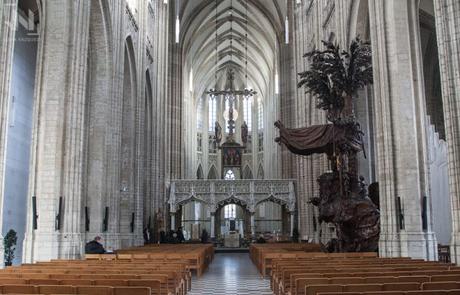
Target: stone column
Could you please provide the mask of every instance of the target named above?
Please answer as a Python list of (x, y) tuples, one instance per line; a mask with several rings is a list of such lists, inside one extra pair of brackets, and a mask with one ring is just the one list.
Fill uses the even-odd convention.
[(3, 268), (4, 264), (3, 238), (2, 234), (3, 220), (3, 208), (5, 169), (5, 159), (7, 143), (6, 141), (7, 137), (10, 90), (11, 76), (12, 72), (14, 40), (17, 21), (17, 0), (5, 0), (0, 5), (0, 268)]
[(449, 184), (452, 207), (452, 221), (453, 219), (451, 246), (451, 255), (452, 261), (458, 264), (460, 260), (460, 171), (460, 79), (459, 75), (460, 71), (460, 28), (457, 23), (460, 18), (460, 2), (456, 0), (434, 0), (436, 25), (442, 89), (442, 93), (448, 149), (448, 162)]
[(175, 214), (177, 213), (173, 212), (172, 212), (170, 213), (171, 217), (171, 230), (175, 230), (176, 225), (175, 222)]
[[(380, 185), (381, 231), (379, 247), (380, 255), (384, 257), (409, 256), (416, 258), (435, 259), (437, 253), (435, 236), (428, 227), (425, 231), (422, 227), (421, 200), (430, 193), (427, 169), (427, 142), (425, 126), (426, 115), (423, 79), (423, 67), (419, 37), (418, 2), (414, 0), (403, 1), (395, 0), (369, 0), (369, 9), (373, 59), (374, 91), (376, 120), (375, 118), (377, 160), (379, 169), (377, 178)], [(401, 210), (404, 215), (404, 225), (402, 225), (396, 211), (396, 197), (401, 199)]]
[[(31, 203), (29, 198), (27, 224), (24, 245), (23, 262), (30, 262), (53, 259), (62, 257), (74, 258), (79, 256), (83, 243), (81, 239), (81, 202), (82, 168), (83, 130), (82, 126), (85, 101), (87, 39), (89, 26), (89, 1), (69, 1), (50, 0), (43, 2), (40, 37), (37, 70), (39, 74), (37, 78), (30, 167), (29, 195), (37, 197), (38, 223), (38, 230), (33, 230)], [(60, 232), (55, 230), (55, 220), (60, 196), (64, 198), (63, 225)]]
[(290, 212), (290, 236), (292, 239), (294, 230), (295, 222), (295, 214), (294, 212)]
[(210, 235), (211, 239), (214, 239), (215, 237), (215, 213), (211, 213), (211, 231)]

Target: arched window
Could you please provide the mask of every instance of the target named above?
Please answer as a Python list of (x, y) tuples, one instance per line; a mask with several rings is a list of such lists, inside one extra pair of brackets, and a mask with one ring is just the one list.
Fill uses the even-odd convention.
[(224, 218), (227, 219), (232, 219), (236, 218), (236, 205), (234, 204), (229, 204), (224, 207)]
[(203, 98), (199, 98), (198, 100), (197, 109), (197, 130), (202, 130), (203, 126)]
[(252, 98), (250, 97), (245, 97), (243, 101), (243, 106), (244, 120), (246, 123), (248, 127), (248, 129), (249, 133), (252, 129)]
[(233, 170), (231, 170), (231, 169), (227, 171), (224, 177), (225, 180), (235, 180), (236, 178), (234, 173)]
[(263, 104), (261, 100), (259, 98), (258, 103), (258, 128), (259, 130), (263, 130), (263, 119), (264, 121), (263, 114)]
[(210, 132), (214, 132), (215, 123), (217, 120), (217, 99), (214, 97), (210, 97), (208, 101), (208, 120), (209, 118), (208, 125), (208, 131)]
[(138, 10), (137, 12), (137, 0), (127, 0), (127, 2), (128, 6), (133, 14), (137, 14)]
[(258, 174), (258, 179), (264, 179), (264, 171), (262, 165), (263, 164), (259, 165)]
[(204, 179), (204, 176), (201, 164), (198, 166), (197, 173), (197, 179)]
[(253, 179), (253, 175), (251, 169), (250, 170), (249, 166), (246, 166), (244, 169), (243, 175), (243, 179)]
[(208, 175), (208, 179), (218, 179), (218, 175), (217, 170), (215, 167), (216, 166), (212, 166), (209, 171)]

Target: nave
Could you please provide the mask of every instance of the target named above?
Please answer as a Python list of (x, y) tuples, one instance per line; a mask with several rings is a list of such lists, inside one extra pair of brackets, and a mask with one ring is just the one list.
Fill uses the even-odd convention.
[(0, 294), (35, 294), (138, 295), (236, 294), (315, 295), (337, 295), (341, 294), (356, 295), (405, 295), (414, 294), (437, 295), (460, 295), (460, 266), (450, 263), (403, 257), (381, 258), (374, 252), (350, 253), (320, 253), (318, 244), (296, 243), (266, 243), (251, 245), (249, 255), (245, 253), (214, 255), (214, 247), (209, 244), (164, 244), (122, 249), (110, 254), (88, 254), (81, 260), (68, 260), (60, 259), (8, 267), (0, 271)]
[(210, 265), (206, 273), (201, 277), (196, 279), (192, 285), (191, 295), (226, 294), (242, 294), (269, 295), (273, 294), (270, 288), (270, 284), (268, 279), (262, 279), (257, 269), (250, 259), (247, 253), (225, 253), (220, 254), (216, 254), (214, 260)]

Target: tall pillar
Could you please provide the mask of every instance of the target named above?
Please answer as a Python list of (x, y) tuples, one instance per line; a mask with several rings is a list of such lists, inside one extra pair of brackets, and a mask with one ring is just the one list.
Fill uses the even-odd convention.
[(290, 236), (292, 239), (294, 230), (295, 222), (295, 216), (294, 212), (290, 212)]
[(453, 262), (460, 263), (460, 160), (460, 71), (460, 28), (457, 23), (460, 18), (460, 2), (456, 0), (434, 0), (437, 37), (442, 93), (446, 131), (446, 137), (448, 145), (448, 157), (449, 184), (452, 208), (452, 221), (453, 219), (451, 246), (451, 257)]
[(17, 22), (17, 0), (5, 0), (0, 5), (0, 268), (3, 268), (4, 264), (4, 255), (2, 230), (3, 226), (3, 210), (5, 167), (5, 158), (7, 144), (6, 140), (7, 138), (10, 89), (13, 59), (13, 52), (15, 33)]
[[(37, 60), (37, 76), (30, 166), (29, 195), (37, 197), (38, 227), (35, 231), (32, 227), (32, 210), (30, 197), (28, 203), (28, 213), (23, 255), (23, 262), (30, 262), (60, 258), (77, 258), (81, 253), (83, 242), (81, 235), (81, 201), (83, 165), (83, 157), (82, 153), (84, 136), (83, 126), (86, 91), (86, 63), (89, 28), (90, 1), (67, 1), (51, 0), (42, 2), (42, 14), (39, 46)], [(62, 226), (59, 232), (55, 227), (57, 211), (60, 196), (64, 201)]]
[(215, 213), (211, 213), (211, 231), (210, 235), (211, 239), (215, 239)]
[[(378, 178), (380, 190), (381, 228), (379, 247), (380, 255), (385, 257), (410, 256), (415, 258), (436, 259), (437, 251), (436, 240), (430, 226), (423, 230), (422, 219), (422, 198), (430, 193), (428, 177), (426, 123), (426, 116), (423, 77), (423, 66), (421, 54), (418, 16), (419, 12), (418, 1), (412, 0), (405, 1), (395, 0), (369, 0), (369, 10), (373, 59), (373, 71), (374, 81), (376, 145), (378, 166)], [(401, 199), (401, 211), (404, 216), (404, 222), (397, 216), (396, 197)]]

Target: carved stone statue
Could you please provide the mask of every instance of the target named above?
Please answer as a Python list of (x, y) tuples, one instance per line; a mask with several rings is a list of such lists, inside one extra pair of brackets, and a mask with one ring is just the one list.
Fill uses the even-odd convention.
[(245, 146), (248, 141), (248, 126), (246, 122), (247, 121), (244, 121), (241, 127), (241, 136), (243, 144), (243, 146), (244, 144)]
[(222, 139), (222, 128), (217, 120), (215, 123), (215, 139), (217, 144), (221, 144), (220, 143)]

